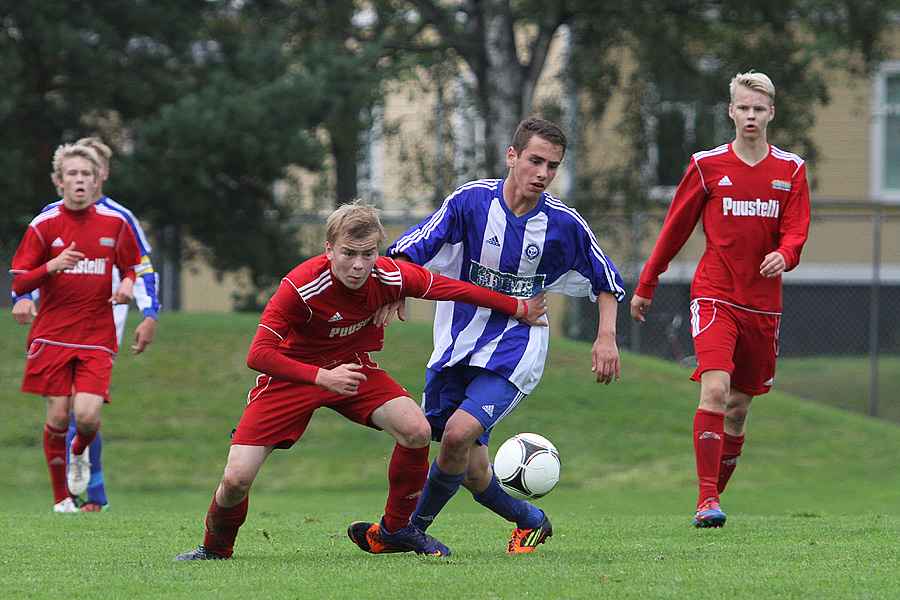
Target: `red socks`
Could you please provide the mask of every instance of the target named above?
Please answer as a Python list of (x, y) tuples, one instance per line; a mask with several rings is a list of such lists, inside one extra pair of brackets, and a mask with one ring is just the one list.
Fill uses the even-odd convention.
[(722, 453), (719, 469), (717, 488), (719, 495), (723, 492), (739, 461), (745, 436), (733, 436), (725, 433), (723, 442)]
[(67, 429), (56, 429), (45, 423), (43, 437), (43, 446), (50, 475), (55, 504), (66, 499), (70, 496), (67, 486), (66, 469), (66, 450), (65, 441)]
[(76, 434), (73, 440), (72, 447), (72, 453), (75, 455), (82, 455), (90, 445), (96, 437), (98, 430), (99, 432), (100, 422), (98, 421), (97, 427), (91, 434), (86, 434), (76, 430)]
[(722, 458), (724, 431), (724, 414), (698, 409), (696, 413), (693, 425), (693, 436), (697, 471), (699, 482), (699, 497), (698, 504), (711, 497), (718, 500), (719, 491), (717, 485), (719, 478), (720, 463)]
[(249, 497), (245, 497), (243, 501), (233, 507), (227, 508), (220, 507), (214, 498), (209, 508), (206, 520), (206, 528), (203, 545), (207, 549), (216, 554), (226, 557), (231, 557), (233, 553), (235, 540), (239, 529), (246, 519), (249, 502)]
[(415, 509), (426, 480), (430, 466), (428, 461), (429, 447), (417, 448), (409, 448), (399, 444), (395, 446), (388, 469), (389, 491), (385, 508), (384, 525), (388, 532), (394, 532), (404, 527), (408, 524), (410, 516)]

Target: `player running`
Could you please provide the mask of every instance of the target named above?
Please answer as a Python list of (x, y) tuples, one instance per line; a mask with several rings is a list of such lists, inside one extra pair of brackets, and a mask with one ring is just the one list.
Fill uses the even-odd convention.
[[(62, 193), (63, 203), (38, 215), (30, 224), (12, 262), (13, 293), (22, 295), (40, 288), (42, 297), (40, 311), (33, 320), (28, 339), (28, 354), (22, 391), (44, 395), (48, 413), (43, 442), (54, 495), (54, 512), (79, 512), (69, 492), (84, 491), (90, 476), (90, 465), (85, 452), (100, 428), (100, 408), (109, 398), (109, 382), (115, 355), (118, 349), (111, 306), (131, 301), (136, 268), (141, 260), (137, 242), (128, 224), (121, 215), (93, 202), (100, 179), (100, 160), (93, 149), (83, 146), (63, 145), (55, 152), (53, 177)], [(66, 434), (70, 413), (74, 413), (77, 431), (69, 447), (69, 470), (66, 474)], [(113, 266), (119, 269), (122, 280), (111, 294)]]
[(655, 285), (702, 218), (707, 244), (692, 281), (690, 308), (693, 340), (699, 364), (691, 378), (701, 383), (700, 403), (692, 426), (700, 494), (693, 524), (697, 527), (722, 527), (727, 519), (718, 502), (739, 460), (745, 437), (745, 422), (753, 397), (769, 392), (774, 379), (782, 305), (781, 274), (797, 266), (808, 232), (810, 217), (809, 195), (804, 160), (767, 143), (767, 126), (774, 116), (775, 87), (765, 74), (752, 72), (735, 75), (730, 84), (729, 115), (735, 123), (735, 141), (711, 150), (694, 154), (674, 197), (653, 252), (645, 266), (631, 303), (631, 316), (640, 324), (650, 307)]
[(410, 296), (438, 300), (454, 298), (493, 309), (524, 322), (523, 328), (545, 324), (539, 319), (546, 311), (543, 294), (534, 294), (525, 301), (433, 274), (418, 266), (377, 255), (385, 234), (374, 207), (351, 203), (336, 210), (327, 220), (325, 253), (301, 264), (287, 275), (265, 308), (248, 356), (248, 367), (261, 372), (233, 438), (222, 481), (208, 510), (203, 546), (179, 556), (174, 560), (203, 560), (231, 558), (238, 530), (246, 519), (249, 490), (262, 464), (275, 448), (289, 449), (303, 433), (315, 409), (326, 406), (358, 424), (386, 431), (397, 440), (388, 469), (389, 491), (384, 520), (393, 527), (392, 543), (405, 550), (428, 555), (449, 555), (449, 549), (438, 540), (408, 525), (408, 518), (427, 475), (430, 429), (423, 412), (406, 391), (375, 364), (370, 355), (383, 347), (383, 329), (374, 318), (375, 311), (387, 303)]
[[(533, 117), (520, 123), (507, 154), (508, 178), (468, 182), (450, 195), (433, 215), (407, 232), (388, 249), (388, 255), (423, 265), (456, 279), (524, 298), (543, 290), (599, 300), (599, 329), (590, 354), (597, 381), (607, 383), (619, 379), (620, 366), (616, 338), (616, 304), (626, 296), (620, 275), (599, 246), (588, 225), (578, 213), (547, 193), (568, 146), (566, 137), (556, 124)], [(461, 485), (470, 491), (477, 502), (515, 524), (506, 552), (529, 552), (553, 534), (548, 515), (527, 501), (516, 499), (502, 490), (490, 464), (488, 444), (492, 427), (518, 405), (536, 387), (543, 371), (549, 340), (548, 330), (519, 326), (493, 311), (453, 302), (439, 302), (434, 321), (435, 348), (428, 365), (423, 403), (435, 440), (441, 442), (439, 454), (431, 466), (426, 484), (409, 524), (424, 532)], [(374, 553), (398, 551), (391, 541), (391, 524), (362, 522), (351, 523), (347, 534), (363, 550)]]
[[(96, 189), (94, 203), (118, 213), (126, 220), (139, 245), (141, 253), (141, 264), (137, 267), (133, 293), (135, 303), (144, 317), (135, 330), (135, 343), (132, 347), (132, 354), (140, 354), (153, 339), (161, 305), (157, 299), (158, 280), (150, 259), (151, 246), (139, 222), (130, 210), (105, 195), (102, 189), (103, 183), (109, 176), (109, 167), (112, 151), (99, 137), (88, 137), (77, 140), (76, 144), (94, 149), (101, 161), (100, 184)], [(99, 430), (88, 450), (88, 459), (90, 466), (90, 481), (75, 480), (70, 491), (77, 500), (86, 492), (87, 500), (80, 507), (81, 512), (99, 512), (109, 509), (102, 466), (102, 436)], [(11, 312), (16, 323), (30, 324), (37, 312), (38, 291), (17, 296), (13, 291), (14, 306)], [(128, 302), (113, 306), (113, 313), (116, 329), (117, 343), (121, 348), (129, 306)], [(77, 431), (73, 414), (66, 437), (66, 446), (70, 445)], [(113, 290), (120, 282), (119, 270), (113, 267)], [(42, 213), (61, 205), (62, 199), (43, 207)]]

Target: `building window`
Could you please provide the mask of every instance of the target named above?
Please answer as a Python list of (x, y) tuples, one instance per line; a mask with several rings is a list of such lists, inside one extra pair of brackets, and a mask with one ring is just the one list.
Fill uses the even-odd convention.
[(900, 60), (883, 62), (873, 75), (871, 92), (870, 179), (872, 187), (871, 194), (875, 200), (900, 204)]
[(642, 177), (651, 198), (666, 202), (670, 201), (677, 186), (683, 177), (691, 157), (696, 152), (713, 148), (733, 138), (733, 126), (727, 114), (727, 103), (718, 99), (686, 100), (683, 91), (676, 86), (651, 84), (645, 98), (644, 129), (646, 153), (642, 173)]

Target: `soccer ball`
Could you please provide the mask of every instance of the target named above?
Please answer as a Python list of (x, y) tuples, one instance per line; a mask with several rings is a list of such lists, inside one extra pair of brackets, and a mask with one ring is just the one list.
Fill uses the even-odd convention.
[(559, 480), (561, 463), (558, 451), (550, 441), (539, 435), (532, 433), (519, 433), (506, 441), (498, 448), (494, 461), (494, 471), (503, 489), (514, 497), (527, 500), (539, 498), (550, 492)]

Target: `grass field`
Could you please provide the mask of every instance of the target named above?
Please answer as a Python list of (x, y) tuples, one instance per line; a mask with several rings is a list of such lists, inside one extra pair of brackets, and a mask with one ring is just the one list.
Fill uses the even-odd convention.
[[(496, 429), (494, 445), (518, 431), (537, 431), (557, 443), (564, 465), (561, 483), (540, 505), (553, 519), (555, 536), (531, 555), (505, 555), (510, 526), (474, 503), (465, 492), (458, 494), (429, 531), (452, 547), (453, 556), (436, 560), (410, 555), (368, 556), (346, 539), (346, 524), (359, 518), (378, 519), (383, 507), (391, 439), (352, 424), (327, 411), (317, 414), (301, 442), (290, 451), (275, 453), (258, 477), (232, 562), (175, 564), (170, 558), (201, 543), (205, 512), (224, 465), (230, 432), (237, 422), (254, 375), (243, 362), (258, 319), (255, 315), (166, 314), (148, 351), (136, 358), (123, 351), (113, 376), (113, 403), (103, 409), (104, 466), (112, 510), (104, 514), (58, 515), (50, 513), (51, 493), (40, 443), (44, 412), (40, 398), (19, 392), (26, 328), (0, 319), (0, 502), (0, 598), (182, 598), (200, 595), (223, 598), (681, 598), (891, 598), (900, 588), (898, 563), (900, 427), (776, 392), (754, 403), (742, 463), (721, 502), (730, 520), (722, 530), (695, 531), (690, 525), (696, 490), (690, 431), (698, 390), (679, 367), (648, 358), (624, 354), (621, 382), (599, 387), (589, 374), (589, 345), (554, 338), (545, 378), (533, 395)], [(429, 327), (411, 323), (391, 325), (380, 363), (417, 398), (421, 391), (423, 366), (430, 349)]]

